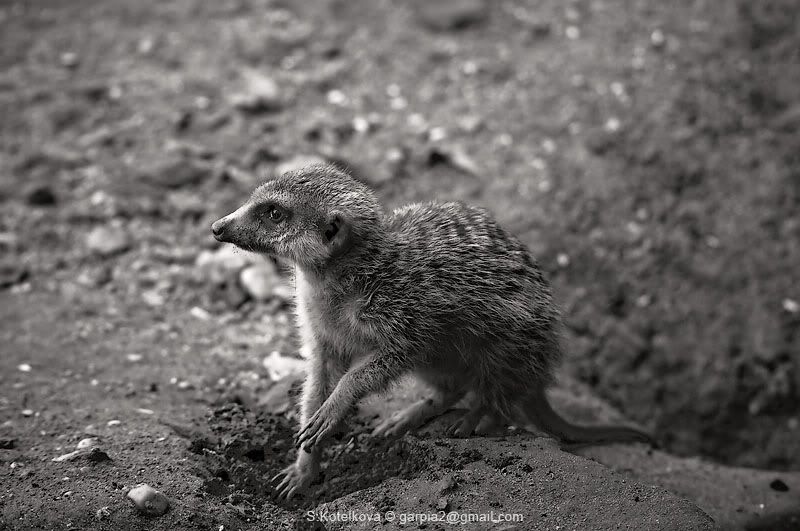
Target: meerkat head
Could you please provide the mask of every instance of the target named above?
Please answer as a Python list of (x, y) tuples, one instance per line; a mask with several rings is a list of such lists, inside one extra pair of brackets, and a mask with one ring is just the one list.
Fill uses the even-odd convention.
[(282, 257), (300, 265), (320, 265), (345, 253), (355, 245), (373, 236), (380, 226), (382, 215), (381, 207), (374, 194), (369, 188), (331, 165), (313, 165), (294, 171), (288, 172), (258, 187), (241, 207), (212, 224), (212, 232), (218, 241), (232, 243), (245, 250)]

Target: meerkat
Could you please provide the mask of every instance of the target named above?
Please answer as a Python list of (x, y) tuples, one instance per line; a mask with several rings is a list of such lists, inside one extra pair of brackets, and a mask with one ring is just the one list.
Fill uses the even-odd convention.
[(429, 385), (432, 394), (376, 425), (374, 435), (399, 435), (418, 426), (467, 397), (470, 409), (449, 430), (458, 437), (484, 431), (500, 422), (539, 427), (564, 442), (597, 443), (624, 441), (651, 441), (650, 435), (630, 426), (578, 426), (562, 418), (551, 408), (544, 390), (553, 383), (555, 369), (561, 357), (559, 342), (560, 318), (547, 281), (524, 245), (501, 227), (487, 210), (457, 202), (433, 202), (403, 206), (387, 215), (371, 189), (331, 165), (315, 165), (284, 174), (258, 187), (240, 208), (212, 224), (214, 238), (250, 251), (289, 260), (295, 270), (297, 319), (304, 357), (310, 362), (302, 392), (297, 460), (274, 478), (276, 496), (290, 498), (304, 490), (319, 473), (320, 447), (362, 397), (382, 391), (406, 374), (413, 374)]

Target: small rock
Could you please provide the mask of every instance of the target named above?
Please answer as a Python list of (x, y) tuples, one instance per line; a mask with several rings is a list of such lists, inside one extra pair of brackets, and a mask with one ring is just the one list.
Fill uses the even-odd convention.
[(431, 29), (439, 31), (462, 29), (483, 22), (487, 17), (487, 3), (482, 0), (447, 0), (427, 1), (423, 0), (415, 4), (417, 16), (421, 23)]
[(57, 202), (57, 197), (50, 187), (43, 185), (36, 185), (31, 187), (26, 194), (27, 203), (32, 206), (54, 206)]
[(0, 449), (6, 450), (10, 450), (15, 448), (16, 446), (16, 440), (14, 439), (7, 438), (4, 438), (0, 439)]
[(127, 496), (134, 504), (137, 510), (142, 513), (151, 516), (160, 516), (166, 513), (169, 508), (169, 501), (167, 497), (159, 491), (146, 484), (141, 484), (128, 491)]
[(201, 320), (206, 321), (210, 320), (213, 315), (206, 310), (198, 306), (195, 306), (191, 308), (189, 313), (194, 317)]
[(778, 478), (774, 480), (770, 483), (770, 487), (774, 490), (780, 492), (786, 492), (790, 490), (788, 485), (782, 480)]
[(73, 68), (77, 67), (79, 63), (79, 59), (77, 54), (73, 52), (63, 52), (60, 57), (60, 62), (62, 66), (69, 68)]
[(288, 172), (298, 170), (311, 165), (325, 164), (326, 160), (316, 155), (297, 155), (277, 165), (275, 171), (275, 175), (281, 175)]
[(307, 363), (303, 360), (298, 358), (283, 356), (278, 351), (274, 351), (268, 356), (263, 359), (262, 364), (267, 371), (270, 377), (274, 381), (279, 381), (292, 374), (304, 374)]
[(18, 370), (22, 372), (30, 372), (32, 369), (31, 365), (27, 363), (23, 363), (18, 365)]
[(479, 130), (483, 125), (483, 120), (480, 116), (472, 115), (468, 115), (459, 119), (458, 122), (459, 128), (463, 131), (467, 133), (473, 133)]
[(252, 298), (257, 301), (264, 301), (273, 297), (274, 287), (281, 281), (278, 276), (276, 267), (271, 262), (265, 261), (260, 263), (249, 266), (241, 270), (239, 277), (240, 284), (246, 293)]
[(437, 502), (436, 507), (438, 510), (443, 511), (447, 511), (450, 505), (450, 503), (447, 497), (440, 497)]
[(455, 479), (452, 474), (447, 474), (440, 480), (437, 486), (437, 491), (442, 494), (449, 492), (453, 490), (457, 487), (457, 483)]
[(790, 298), (787, 298), (782, 301), (782, 306), (784, 310), (790, 313), (796, 313), (800, 312), (800, 303)]
[(117, 426), (121, 424), (121, 421), (119, 420), (113, 419), (115, 420), (110, 420), (107, 422), (107, 426), (110, 427), (112, 427)]
[(576, 26), (567, 26), (565, 29), (565, 35), (568, 39), (573, 40), (579, 39), (581, 34), (580, 29)]
[(212, 284), (224, 284), (237, 276), (239, 271), (255, 261), (255, 255), (239, 250), (233, 246), (229, 245), (225, 245), (214, 251), (206, 250), (202, 251), (197, 257), (195, 261), (195, 266), (199, 271), (201, 277)]
[(142, 360), (143, 358), (144, 357), (140, 354), (136, 353), (130, 353), (126, 355), (127, 362), (128, 361), (134, 363), (136, 363)]
[(245, 86), (244, 90), (231, 96), (230, 101), (232, 105), (241, 110), (252, 112), (256, 112), (275, 111), (280, 109), (283, 105), (282, 97), (280, 89), (276, 81), (270, 77), (264, 75), (254, 70), (246, 70), (242, 75)]
[(214, 173), (211, 164), (198, 162), (191, 158), (180, 156), (173, 156), (166, 159), (149, 164), (140, 169), (138, 174), (141, 179), (154, 185), (172, 189), (199, 184), (208, 179)]
[(338, 89), (333, 89), (327, 92), (326, 97), (327, 101), (332, 105), (340, 106), (345, 104), (348, 100), (347, 95), (342, 91)]
[(260, 411), (268, 412), (277, 415), (282, 415), (289, 411), (294, 407), (294, 403), (293, 399), (290, 395), (294, 386), (299, 385), (303, 378), (302, 373), (293, 373), (285, 378), (277, 382), (273, 385), (258, 399), (257, 403)]
[(157, 290), (153, 289), (142, 292), (142, 299), (148, 306), (155, 307), (163, 306), (166, 301), (164, 296)]
[(95, 517), (97, 521), (101, 521), (106, 518), (110, 517), (111, 513), (109, 508), (108, 506), (104, 506), (99, 509), (95, 512)]
[(86, 239), (86, 244), (89, 250), (103, 257), (109, 257), (123, 252), (129, 249), (130, 245), (130, 240), (126, 231), (120, 227), (108, 226), (101, 226), (91, 230)]
[(0, 289), (7, 288), (20, 284), (26, 281), (29, 275), (29, 271), (18, 264), (8, 263), (0, 263)]
[(59, 462), (70, 461), (85, 453), (83, 450), (76, 450), (66, 454), (56, 457), (51, 460), (54, 462)]
[(654, 48), (659, 49), (663, 47), (666, 41), (665, 35), (662, 30), (656, 28), (651, 34), (650, 38), (651, 44)]
[(79, 441), (76, 446), (77, 449), (82, 450), (92, 448), (98, 445), (100, 441), (98, 437), (88, 437), (90, 438), (85, 438)]
[(112, 280), (113, 276), (112, 268), (106, 265), (100, 266), (102, 267), (91, 269), (87, 269), (81, 272), (76, 280), (81, 285), (93, 288), (99, 288), (107, 284)]
[(34, 411), (31, 409), (23, 409), (21, 412), (21, 414), (25, 417), (29, 417), (34, 415)]

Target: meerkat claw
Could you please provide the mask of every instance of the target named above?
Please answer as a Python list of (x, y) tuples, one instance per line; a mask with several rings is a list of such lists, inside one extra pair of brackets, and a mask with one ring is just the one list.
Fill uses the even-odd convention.
[(296, 464), (292, 464), (282, 470), (271, 479), (271, 484), (281, 478), (280, 483), (273, 489), (273, 497), (279, 500), (289, 500), (306, 488), (311, 481), (312, 476), (305, 473), (296, 466)]

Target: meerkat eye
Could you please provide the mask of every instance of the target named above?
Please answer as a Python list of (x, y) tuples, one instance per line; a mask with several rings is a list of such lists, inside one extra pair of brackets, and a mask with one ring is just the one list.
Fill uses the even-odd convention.
[(267, 210), (266, 214), (270, 221), (276, 223), (280, 221), (284, 218), (284, 214), (281, 210), (274, 206), (270, 206)]

